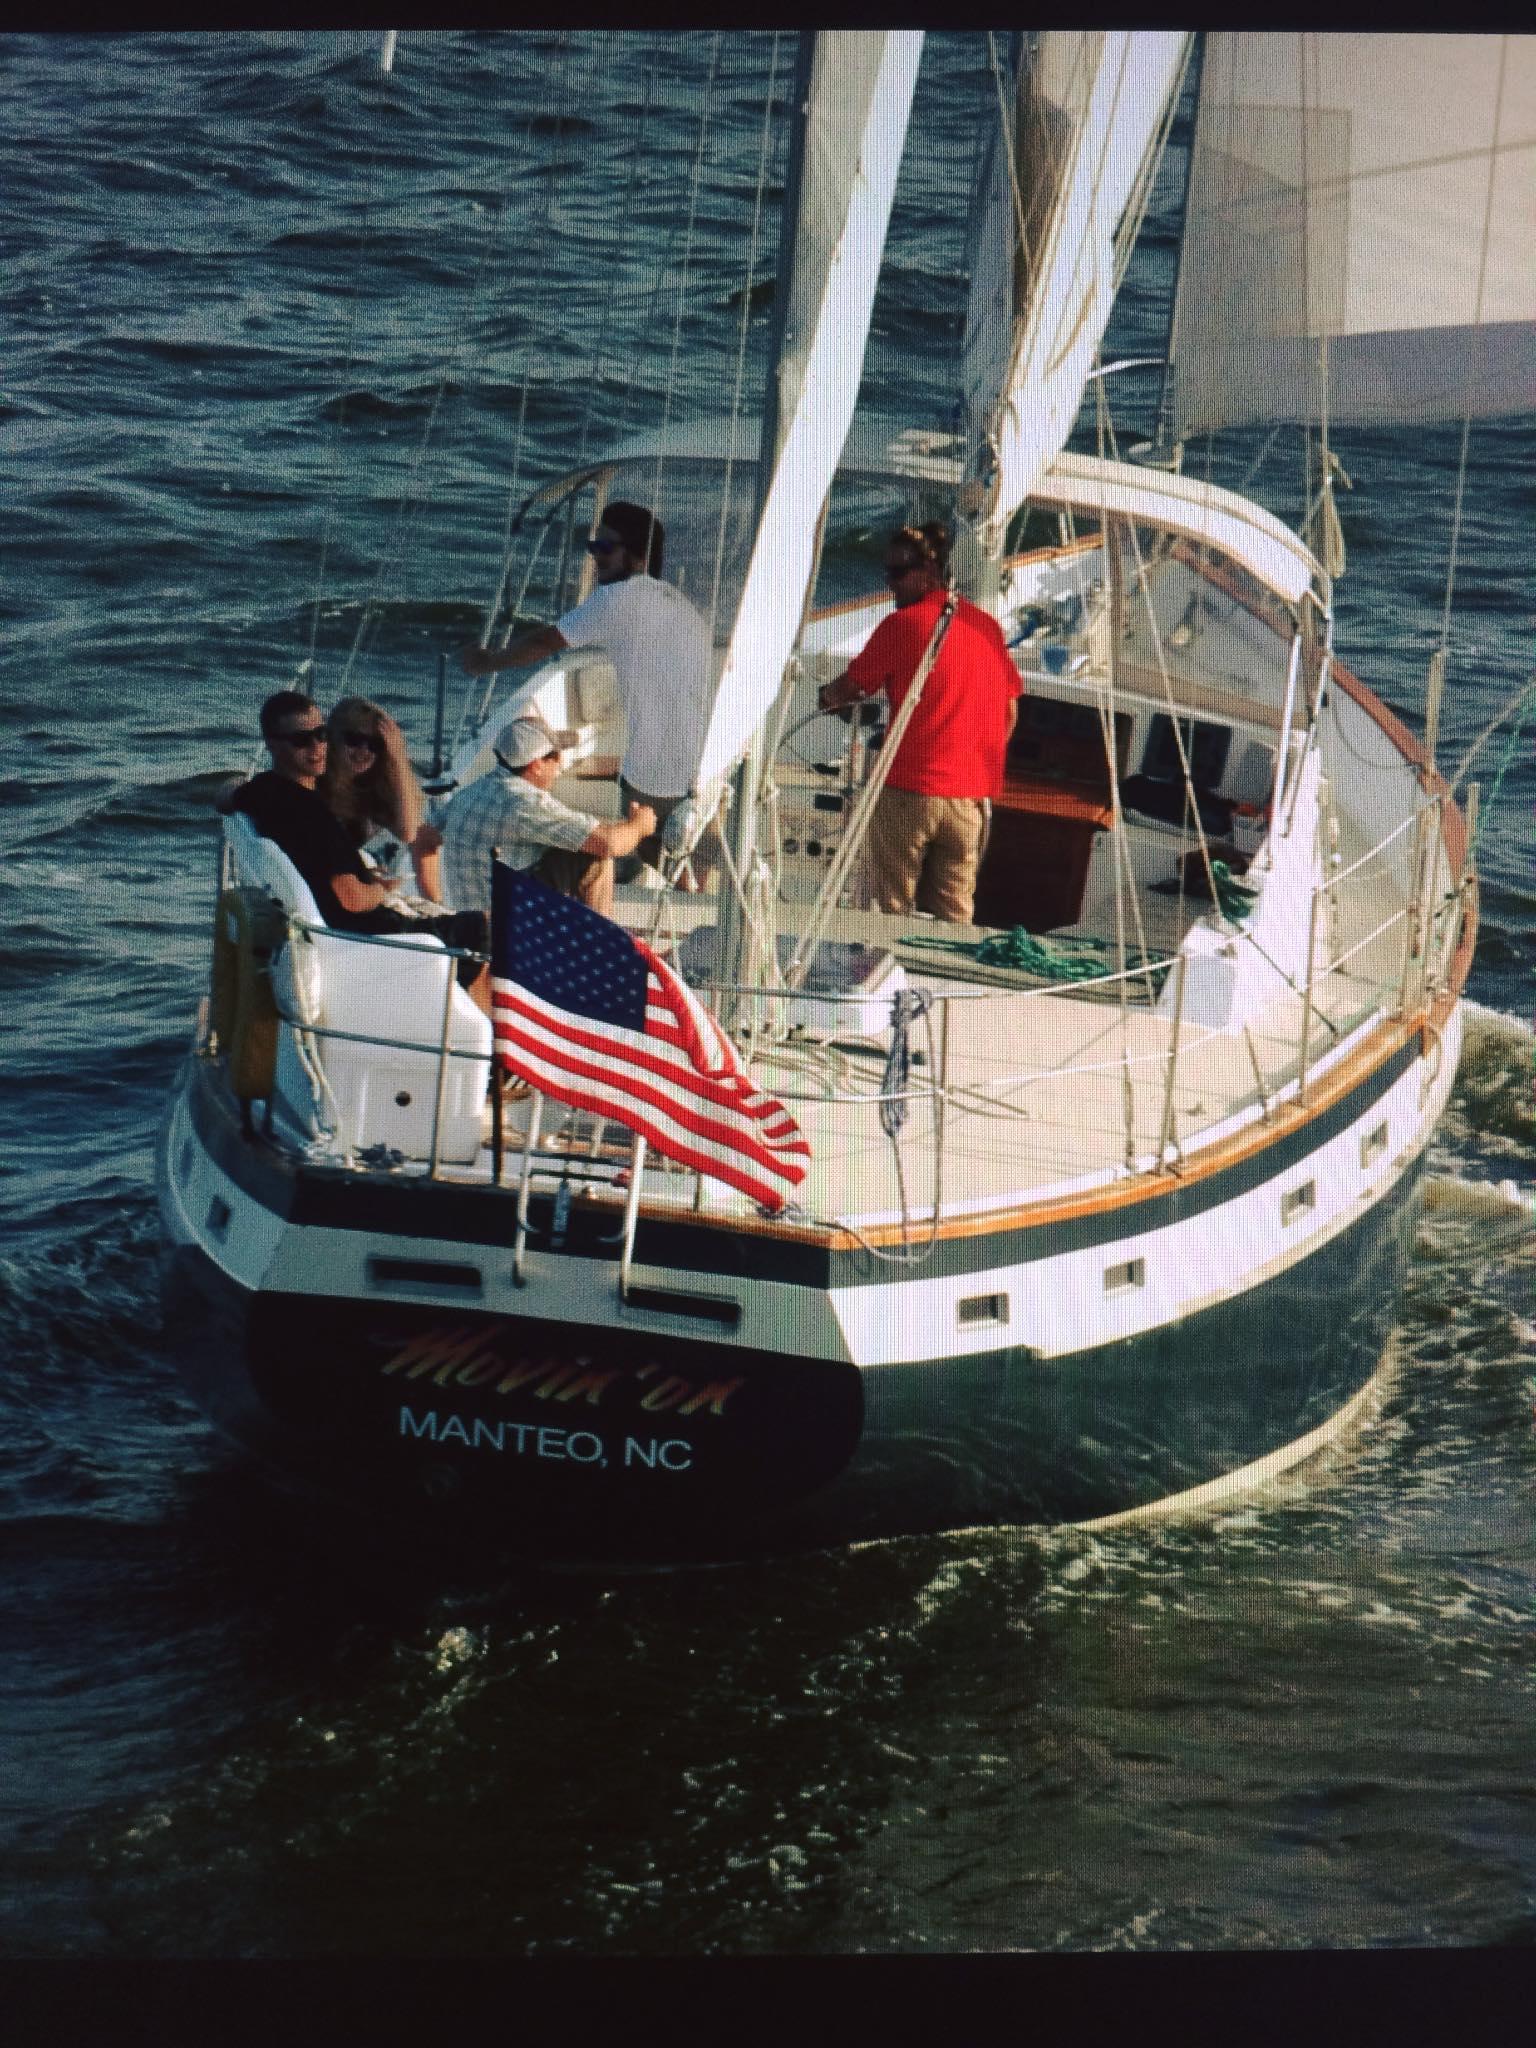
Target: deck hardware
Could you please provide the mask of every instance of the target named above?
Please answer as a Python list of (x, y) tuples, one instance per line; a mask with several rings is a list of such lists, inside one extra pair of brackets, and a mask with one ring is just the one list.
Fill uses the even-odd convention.
[(515, 1286), (522, 1287), (527, 1284), (523, 1263), (528, 1226), (528, 1212), (533, 1160), (538, 1145), (545, 1098), (541, 1092), (533, 1091), (529, 1122), (524, 1142), (524, 1149), (518, 1190), (513, 1255), (513, 1278)]
[(442, 1122), (446, 1095), (452, 1019), (453, 996), (457, 980), (455, 959), (448, 957), (445, 961), (445, 989), (442, 1025), (438, 1052), (437, 1075), (430, 1143), (428, 1178), (435, 1180), (439, 1170)]
[(1253, 1069), (1261, 1112), (1261, 1121), (1267, 1124), (1272, 1120), (1273, 1112), (1271, 1102), (1265, 1087), (1263, 1074), (1250, 1027), (1245, 1023), (1243, 1027), (1244, 1040)]
[(630, 1298), (629, 1279), (648, 1140), (637, 1131), (634, 1140), (630, 1170), (630, 1181), (625, 1213), (619, 1275), (619, 1300), (627, 1304)]
[(1187, 955), (1181, 948), (1177, 964), (1177, 987), (1167, 1060), (1167, 1072), (1158, 1146), (1157, 1164), (1159, 1171), (1170, 1164), (1167, 1156), (1172, 1143), (1182, 1165), (1182, 1148), (1177, 1145), (1175, 1134), (1175, 1093), (1188, 961)]
[(714, 1322), (724, 1327), (734, 1327), (741, 1319), (741, 1304), (733, 1298), (689, 1291), (630, 1284), (624, 1298), (626, 1307)]
[(367, 1262), (367, 1275), (371, 1284), (378, 1286), (405, 1286), (420, 1289), (482, 1291), (482, 1275), (479, 1267), (458, 1262), (371, 1255)]

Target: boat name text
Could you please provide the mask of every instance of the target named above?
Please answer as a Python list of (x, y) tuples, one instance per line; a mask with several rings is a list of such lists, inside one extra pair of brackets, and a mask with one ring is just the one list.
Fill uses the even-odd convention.
[(496, 1353), (479, 1330), (449, 1332), (430, 1332), (402, 1346), (381, 1368), (383, 1374), (411, 1381), (428, 1380), (437, 1386), (476, 1387), (504, 1396), (520, 1392), (561, 1405), (581, 1400), (588, 1407), (598, 1407), (617, 1382), (644, 1384), (637, 1406), (644, 1413), (672, 1413), (679, 1417), (722, 1416), (729, 1400), (745, 1383), (743, 1376), (698, 1382), (655, 1365), (599, 1367), (587, 1359), (525, 1358), (511, 1362)]
[[(568, 1461), (607, 1469), (610, 1463), (609, 1447), (603, 1438), (588, 1431), (568, 1431), (550, 1426), (460, 1417), (451, 1413), (440, 1417), (435, 1408), (419, 1414), (403, 1404), (400, 1411), (400, 1435), (437, 1444), (456, 1442), (473, 1449), (487, 1449), (553, 1461)], [(692, 1467), (692, 1445), (684, 1439), (640, 1439), (626, 1435), (619, 1461), (625, 1469), (639, 1467), (676, 1473)]]

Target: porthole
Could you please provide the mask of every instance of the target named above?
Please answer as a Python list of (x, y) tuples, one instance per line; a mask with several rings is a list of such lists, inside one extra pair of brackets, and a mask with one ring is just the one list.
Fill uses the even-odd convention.
[(1282, 1194), (1280, 1208), (1282, 1225), (1287, 1227), (1316, 1206), (1316, 1186), (1314, 1181), (1308, 1181)]
[(962, 1298), (957, 1305), (957, 1322), (962, 1325), (982, 1323), (1006, 1324), (1009, 1319), (1009, 1296), (1005, 1293), (991, 1293)]

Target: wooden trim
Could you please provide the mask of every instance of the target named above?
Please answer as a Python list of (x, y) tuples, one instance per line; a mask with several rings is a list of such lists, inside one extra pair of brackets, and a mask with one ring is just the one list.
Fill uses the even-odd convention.
[[(1310, 1098), (1304, 1109), (1291, 1102), (1274, 1105), (1271, 1121), (1249, 1127), (1189, 1157), (1178, 1184), (1187, 1188), (1237, 1165), (1312, 1122), (1414, 1037), (1422, 1037), (1426, 1013), (1410, 1021), (1386, 1019), (1354, 1054), (1326, 1076), (1326, 1085), (1308, 1089)], [(1164, 1176), (1145, 1174), (1132, 1181), (1119, 1182), (1048, 1202), (957, 1218), (939, 1227), (940, 1240), (1068, 1222), (1088, 1214), (1127, 1209), (1144, 1200), (1166, 1194), (1169, 1184)], [(900, 1225), (871, 1227), (860, 1234), (875, 1246), (903, 1241)], [(834, 1249), (852, 1249), (858, 1241), (850, 1238), (845, 1245), (834, 1240)]]

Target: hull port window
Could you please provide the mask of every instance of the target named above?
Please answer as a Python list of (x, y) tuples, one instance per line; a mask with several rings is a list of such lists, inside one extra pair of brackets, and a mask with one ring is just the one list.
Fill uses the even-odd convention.
[(1362, 1138), (1360, 1145), (1360, 1160), (1362, 1168), (1367, 1168), (1386, 1152), (1388, 1141), (1388, 1125), (1384, 1122)]
[(1280, 1205), (1282, 1226), (1288, 1226), (1316, 1206), (1316, 1187), (1314, 1181), (1308, 1181), (1282, 1195)]
[(211, 1235), (222, 1239), (227, 1231), (231, 1220), (232, 1213), (229, 1205), (216, 1195), (210, 1202), (206, 1220), (206, 1228)]
[(960, 1325), (983, 1323), (1005, 1324), (1009, 1319), (1009, 1296), (1005, 1293), (990, 1293), (961, 1299), (957, 1305), (957, 1320)]
[(479, 1292), (482, 1286), (481, 1270), (471, 1265), (437, 1261), (374, 1256), (368, 1259), (368, 1278), (375, 1286), (397, 1286), (433, 1290), (452, 1289)]
[(1136, 1258), (1105, 1268), (1103, 1274), (1103, 1287), (1106, 1294), (1145, 1286), (1145, 1258)]

